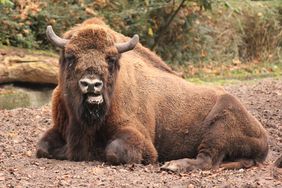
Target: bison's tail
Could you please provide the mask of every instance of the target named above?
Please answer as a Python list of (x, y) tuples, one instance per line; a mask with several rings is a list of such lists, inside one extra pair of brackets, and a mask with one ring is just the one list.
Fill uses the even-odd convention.
[(238, 160), (234, 162), (226, 162), (221, 164), (220, 167), (220, 168), (227, 169), (239, 169), (243, 168), (245, 169), (249, 168), (253, 166), (259, 166), (261, 163), (255, 160), (251, 159), (241, 159), (239, 160)]

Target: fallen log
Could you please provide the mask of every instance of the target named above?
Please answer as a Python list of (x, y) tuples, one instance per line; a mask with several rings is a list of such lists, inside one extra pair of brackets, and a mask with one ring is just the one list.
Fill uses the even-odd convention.
[(26, 50), (20, 49), (12, 49), (14, 50), (3, 48), (5, 49), (0, 49), (0, 83), (22, 82), (42, 84), (57, 84), (58, 70), (58, 57), (53, 55), (49, 55), (33, 53)]

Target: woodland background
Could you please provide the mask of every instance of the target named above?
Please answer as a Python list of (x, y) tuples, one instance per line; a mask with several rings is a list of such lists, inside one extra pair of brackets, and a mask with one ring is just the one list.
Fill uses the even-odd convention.
[(113, 29), (130, 37), (135, 33), (139, 34), (143, 45), (153, 50), (175, 69), (184, 72), (186, 78), (191, 80), (232, 79), (244, 79), (249, 78), (281, 75), (282, 69), (282, 2), (278, 0), (261, 1), (239, 0), (163, 0), (120, 0), (116, 1), (106, 0), (67, 0), (63, 1), (57, 0), (0, 0), (0, 46), (12, 46), (31, 49), (55, 51), (46, 38), (45, 33), (46, 26), (51, 24), (56, 32), (61, 34), (73, 26), (90, 17), (102, 17)]

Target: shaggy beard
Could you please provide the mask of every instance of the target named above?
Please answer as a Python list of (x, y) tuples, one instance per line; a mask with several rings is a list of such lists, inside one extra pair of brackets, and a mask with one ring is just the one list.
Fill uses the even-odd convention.
[(86, 97), (83, 98), (82, 105), (82, 109), (80, 114), (81, 120), (85, 122), (88, 126), (92, 126), (97, 124), (100, 125), (104, 120), (109, 108), (109, 98), (107, 94), (107, 93), (104, 92), (102, 95), (103, 97), (103, 102), (100, 104), (90, 104), (86, 101)]
[(87, 97), (80, 95), (75, 95), (78, 97), (73, 97), (69, 96), (68, 99), (69, 103), (68, 103), (71, 108), (70, 114), (71, 112), (77, 120), (77, 122), (79, 122), (83, 125), (88, 126), (86, 127), (93, 126), (97, 126), (97, 128), (102, 124), (105, 119), (105, 117), (107, 114), (110, 104), (109, 98), (107, 93), (105, 91), (102, 96), (103, 96), (103, 102), (100, 104), (89, 104), (86, 100)]
[(104, 102), (100, 104), (93, 104), (95, 105), (89, 104), (85, 101), (83, 102), (82, 107), (81, 117), (80, 119), (85, 122), (88, 126), (92, 126), (94, 124), (100, 124), (104, 121), (107, 111), (107, 105), (104, 99)]

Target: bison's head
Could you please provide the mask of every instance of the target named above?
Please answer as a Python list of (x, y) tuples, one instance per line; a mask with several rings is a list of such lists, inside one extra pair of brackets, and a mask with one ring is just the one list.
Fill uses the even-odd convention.
[(115, 43), (115, 36), (107, 31), (107, 28), (101, 27), (97, 25), (79, 28), (66, 39), (58, 37), (54, 32), (51, 26), (48, 26), (46, 31), (48, 39), (56, 46), (61, 48), (62, 50), (60, 62), (60, 84), (63, 90), (64, 97), (71, 111), (74, 112), (79, 120), (95, 121), (100, 120), (105, 116), (110, 105), (110, 99), (114, 89), (115, 82), (119, 68), (119, 61), (121, 54), (134, 48), (139, 40), (138, 34), (125, 43)]

